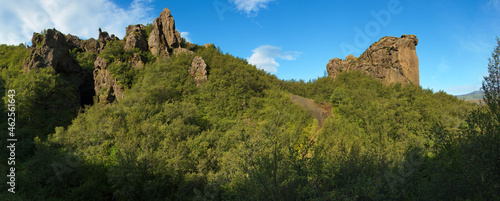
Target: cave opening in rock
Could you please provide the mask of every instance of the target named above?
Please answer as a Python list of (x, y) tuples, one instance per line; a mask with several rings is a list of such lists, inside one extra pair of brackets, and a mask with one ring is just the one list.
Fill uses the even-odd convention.
[(93, 105), (93, 99), (95, 95), (94, 85), (94, 81), (93, 76), (86, 76), (85, 81), (79, 88), (80, 94), (80, 103), (81, 107), (84, 107), (86, 105)]

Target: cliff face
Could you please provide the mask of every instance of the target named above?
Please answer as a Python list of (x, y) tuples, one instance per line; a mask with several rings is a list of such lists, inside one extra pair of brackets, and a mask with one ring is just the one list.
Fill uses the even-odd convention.
[(94, 40), (82, 41), (76, 37), (71, 35), (66, 36), (55, 29), (47, 29), (45, 35), (33, 33), (32, 46), (30, 49), (30, 56), (23, 63), (23, 71), (28, 72), (34, 69), (48, 67), (52, 68), (64, 79), (71, 83), (78, 88), (78, 92), (74, 94), (79, 99), (81, 105), (92, 103), (92, 96), (94, 95), (92, 74), (82, 69), (76, 61), (71, 56), (69, 50), (74, 49), (93, 51), (97, 50), (99, 45), (97, 41)]
[(411, 83), (419, 85), (419, 63), (416, 51), (416, 46), (418, 43), (418, 38), (414, 35), (402, 35), (400, 38), (387, 36), (374, 43), (359, 57), (355, 57), (351, 55), (347, 56), (345, 60), (338, 58), (331, 59), (327, 65), (327, 72), (330, 77), (336, 77), (340, 72), (345, 71), (355, 70), (364, 72), (375, 78), (382, 80), (385, 83), (390, 83), (399, 82), (405, 84)]
[(175, 30), (175, 22), (172, 15), (171, 16), (171, 11), (166, 7), (161, 13), (159, 17), (154, 20), (154, 28), (151, 32), (149, 36), (148, 41), (149, 49), (153, 55), (164, 55), (168, 56), (173, 50), (180, 47), (180, 43), (181, 39), (179, 32)]

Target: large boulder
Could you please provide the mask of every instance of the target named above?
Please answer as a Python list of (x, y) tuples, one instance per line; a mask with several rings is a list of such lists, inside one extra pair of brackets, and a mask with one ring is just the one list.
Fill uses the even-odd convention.
[(149, 35), (148, 42), (149, 49), (153, 55), (157, 55), (166, 56), (170, 55), (175, 48), (179, 48), (181, 39), (180, 34), (175, 29), (175, 24), (172, 14), (171, 16), (171, 11), (166, 7), (161, 13), (159, 17), (154, 20), (154, 27)]
[(351, 55), (347, 56), (345, 60), (338, 58), (331, 59), (327, 65), (327, 70), (330, 77), (336, 77), (340, 72), (345, 71), (355, 70), (364, 72), (375, 78), (382, 80), (385, 83), (399, 82), (405, 84), (411, 83), (419, 85), (419, 63), (416, 51), (416, 46), (418, 43), (418, 38), (414, 35), (403, 35), (400, 37), (391, 37), (387, 36), (372, 44), (359, 58)]

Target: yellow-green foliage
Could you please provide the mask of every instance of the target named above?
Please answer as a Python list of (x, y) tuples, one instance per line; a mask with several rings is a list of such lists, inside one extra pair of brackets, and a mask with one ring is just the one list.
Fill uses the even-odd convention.
[[(498, 163), (489, 161), (494, 155), (497, 144), (494, 137), (483, 137), (486, 133), (497, 132), (498, 121), (492, 121), (490, 112), (441, 92), (435, 93), (417, 86), (396, 84), (386, 85), (364, 74), (355, 72), (343, 72), (334, 79), (324, 77), (309, 81), (283, 81), (249, 64), (246, 60), (222, 53), (218, 48), (196, 46), (194, 55), (180, 54), (157, 60), (149, 54), (135, 50), (123, 51), (123, 40), (110, 43), (101, 55), (110, 62), (110, 70), (119, 82), (127, 86), (124, 98), (109, 104), (99, 103), (81, 110), (76, 117), (60, 112), (60, 104), (53, 94), (60, 94), (71, 89), (50, 69), (42, 69), (23, 74), (19, 65), (1, 60), (3, 88), (14, 87), (19, 90), (19, 108), (25, 111), (20, 118), (25, 120), (26, 140), (32, 140), (31, 152), (22, 152), (24, 159), (20, 160), (18, 199), (29, 200), (310, 200), (415, 200), (494, 199), (498, 175), (492, 167)], [(322, 128), (309, 112), (291, 101), (290, 93), (313, 99), (319, 103), (328, 102), (332, 107), (332, 115), (322, 123)], [(199, 86), (188, 73), (194, 56), (201, 56), (207, 64), (208, 80)], [(146, 64), (141, 70), (132, 70), (126, 61), (135, 53), (139, 53)], [(76, 56), (84, 63), (91, 55)], [(42, 126), (36, 125), (44, 125), (42, 135), (35, 137)], [(7, 186), (3, 181), (1, 186), (4, 190)]]

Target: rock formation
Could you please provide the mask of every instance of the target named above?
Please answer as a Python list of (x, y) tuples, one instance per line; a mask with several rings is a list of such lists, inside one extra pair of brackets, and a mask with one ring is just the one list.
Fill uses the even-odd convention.
[[(53, 28), (46, 31), (45, 35), (34, 33), (32, 40), (32, 46), (30, 49), (30, 57), (25, 60), (23, 64), (23, 68), (26, 73), (35, 68), (51, 67), (64, 79), (74, 84), (79, 90), (79, 94), (74, 94), (80, 97), (82, 104), (92, 104), (94, 95), (97, 95), (97, 100), (110, 103), (123, 97), (124, 89), (117, 81), (107, 67), (112, 63), (100, 55), (105, 49), (107, 44), (112, 41), (121, 40), (114, 35), (110, 35), (99, 28), (99, 35), (97, 40), (92, 38), (87, 40), (82, 40), (75, 36), (69, 34), (66, 36)], [(179, 33), (175, 29), (175, 23), (173, 18), (169, 9), (165, 8), (161, 13), (159, 17), (154, 20), (154, 27), (150, 33), (146, 33), (147, 28), (143, 25), (129, 25), (126, 29), (123, 50), (132, 50), (133, 55), (125, 60), (118, 58), (113, 61), (119, 65), (125, 63), (132, 68), (139, 70), (143, 68), (145, 64), (143, 60), (144, 52), (150, 51), (153, 55), (161, 57), (168, 56), (172, 54), (194, 54), (193, 51), (181, 47), (181, 38)], [(196, 57), (193, 62), (190, 73), (199, 86), (207, 77), (206, 65), (201, 57)], [(79, 54), (89, 52), (93, 54), (86, 54), (84, 59), (93, 58), (94, 71), (90, 72), (82, 69), (74, 57), (75, 52)], [(187, 47), (195, 47), (193, 44), (186, 43)], [(115, 46), (111, 48), (116, 48), (120, 46)], [(143, 51), (142, 53), (135, 50)]]
[(190, 68), (189, 69), (189, 73), (193, 78), (197, 84), (197, 86), (200, 86), (206, 79), (207, 81), (207, 73), (206, 68), (207, 66), (204, 60), (200, 56), (196, 56), (193, 60)]
[(204, 46), (206, 48), (215, 48), (215, 45), (211, 43), (205, 43)]
[[(30, 56), (23, 63), (23, 71), (28, 72), (37, 68), (51, 67), (64, 79), (71, 83), (79, 89), (79, 94), (75, 94), (80, 98), (80, 104), (87, 104), (92, 103), (93, 89), (93, 81), (90, 73), (82, 69), (79, 65), (71, 56), (69, 50), (75, 46), (85, 48), (87, 43), (80, 43), (78, 38), (72, 36), (66, 37), (65, 35), (54, 29), (47, 29), (45, 35), (35, 33), (33, 34), (32, 41), (32, 45), (30, 48)], [(90, 44), (87, 48), (91, 49)]]
[(93, 73), (94, 84), (95, 88), (94, 89), (99, 102), (105, 102), (110, 103), (117, 99), (123, 98), (123, 94), (124, 90), (123, 87), (118, 84), (116, 79), (112, 77), (111, 73), (107, 68), (109, 63), (104, 58), (99, 56), (95, 61), (94, 65), (95, 69)]
[(98, 40), (100, 45), (99, 47), (99, 51), (101, 51), (105, 48), (106, 44), (110, 41), (118, 40), (120, 39), (113, 34), (110, 37), (109, 34), (105, 31), (103, 32), (100, 27), (99, 29), (99, 36)]
[(142, 32), (143, 29), (144, 31), (144, 26), (142, 25), (129, 25), (126, 29), (125, 44), (124, 49), (128, 50), (129, 49), (137, 48), (141, 50), (142, 51), (147, 51), (148, 49), (148, 43), (145, 37)]
[(99, 51), (100, 45), (98, 41), (92, 38), (88, 40), (82, 40), (77, 37), (70, 34), (69, 33), (66, 37), (66, 42), (69, 47), (70, 50), (75, 48), (80, 52), (91, 52), (98, 53)]
[(385, 83), (399, 82), (405, 84), (411, 83), (419, 85), (419, 63), (416, 51), (416, 46), (418, 43), (418, 38), (414, 35), (402, 35), (400, 38), (387, 36), (374, 43), (359, 57), (355, 57), (351, 55), (347, 56), (345, 60), (338, 58), (331, 59), (327, 65), (327, 69), (329, 77), (336, 77), (340, 72), (345, 71), (356, 70), (364, 72), (375, 78), (382, 80)]
[(175, 24), (172, 14), (171, 16), (171, 11), (166, 7), (161, 13), (159, 17), (154, 20), (154, 27), (149, 35), (148, 42), (149, 49), (153, 55), (159, 55), (166, 56), (170, 55), (175, 48), (179, 48), (181, 39), (180, 34), (175, 29)]

